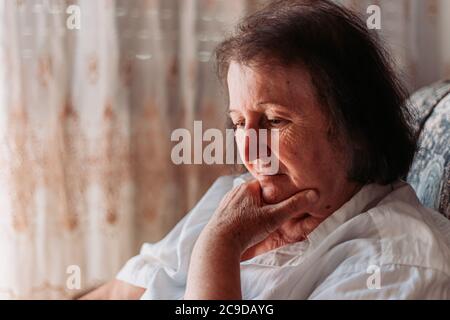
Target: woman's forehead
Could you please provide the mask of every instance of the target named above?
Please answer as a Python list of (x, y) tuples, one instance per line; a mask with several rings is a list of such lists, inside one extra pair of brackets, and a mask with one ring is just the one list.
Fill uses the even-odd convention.
[(314, 92), (308, 72), (302, 68), (296, 67), (291, 68), (278, 66), (272, 66), (250, 67), (234, 62), (230, 64), (227, 77), (230, 103), (230, 110), (243, 104), (248, 104), (264, 106), (270, 105), (291, 106), (294, 101), (300, 102), (314, 99)]

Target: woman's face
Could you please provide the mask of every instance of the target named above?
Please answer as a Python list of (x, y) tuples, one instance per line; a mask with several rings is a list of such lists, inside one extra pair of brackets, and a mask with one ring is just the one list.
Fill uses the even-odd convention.
[[(265, 203), (277, 203), (304, 189), (314, 188), (320, 193), (319, 212), (309, 213), (312, 217), (323, 218), (336, 210), (354, 194), (356, 186), (346, 179), (347, 165), (344, 148), (337, 146), (328, 136), (328, 122), (316, 97), (309, 73), (299, 67), (293, 68), (274, 67), (254, 68), (232, 62), (228, 70), (229, 106), (230, 117), (236, 128), (246, 132), (250, 129), (279, 129), (279, 149), (267, 151), (279, 160), (279, 168), (277, 174), (268, 174), (260, 162), (248, 159), (249, 140), (241, 134), (236, 134), (236, 141), (242, 159), (249, 172), (260, 182)], [(269, 140), (266, 146), (269, 150), (271, 144)]]

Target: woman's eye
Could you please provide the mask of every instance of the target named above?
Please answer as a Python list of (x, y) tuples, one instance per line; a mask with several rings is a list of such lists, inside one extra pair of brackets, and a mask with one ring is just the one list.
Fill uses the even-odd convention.
[(285, 122), (283, 119), (273, 118), (275, 119), (267, 119), (267, 120), (270, 125), (270, 126), (274, 127), (278, 127), (282, 126)]
[(246, 127), (245, 126), (245, 122), (242, 120), (238, 120), (240, 121), (233, 122), (233, 125), (235, 129), (240, 128)]

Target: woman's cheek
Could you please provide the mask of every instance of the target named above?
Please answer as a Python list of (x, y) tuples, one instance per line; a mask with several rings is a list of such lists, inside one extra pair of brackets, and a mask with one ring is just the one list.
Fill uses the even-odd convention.
[(279, 139), (279, 152), (278, 157), (281, 163), (285, 164), (289, 170), (293, 170), (301, 164), (302, 149), (303, 143), (303, 137), (297, 132), (293, 129), (287, 129), (280, 132)]
[(282, 128), (279, 132), (279, 143), (281, 147), (282, 145), (284, 149), (289, 150), (289, 152), (300, 150), (301, 147), (303, 143), (301, 142), (305, 140), (304, 134), (302, 134), (302, 128), (293, 124), (292, 124), (283, 129)]
[(318, 187), (318, 178), (321, 174), (316, 163), (321, 160), (317, 156), (316, 151), (314, 146), (315, 142), (311, 139), (309, 135), (303, 134), (299, 128), (292, 130), (288, 130), (281, 135), (280, 144), (280, 161), (285, 169), (286, 173), (289, 177), (296, 189), (299, 190), (310, 187)]

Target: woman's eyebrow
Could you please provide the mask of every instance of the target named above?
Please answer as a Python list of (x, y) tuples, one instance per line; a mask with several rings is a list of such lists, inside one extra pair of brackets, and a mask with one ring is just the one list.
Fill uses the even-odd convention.
[(266, 109), (272, 106), (279, 107), (284, 109), (288, 109), (289, 107), (286, 105), (278, 102), (272, 101), (263, 101), (258, 103), (257, 106), (260, 106)]
[(304, 111), (302, 109), (300, 105), (296, 105), (293, 101), (288, 104), (283, 104), (283, 103), (267, 101), (268, 102), (261, 102), (257, 105), (261, 105), (264, 110), (269, 110), (270, 112), (270, 107), (276, 107), (273, 110), (283, 116), (290, 116), (294, 114), (303, 114)]
[[(263, 102), (259, 102), (255, 105), (258, 107), (261, 107), (261, 109), (265, 109), (264, 110), (269, 108), (272, 106), (279, 107), (285, 109), (289, 109), (289, 107), (288, 106), (278, 102), (272, 101), (261, 101)], [(239, 112), (240, 114), (240, 111), (233, 107), (229, 107), (228, 113)]]

